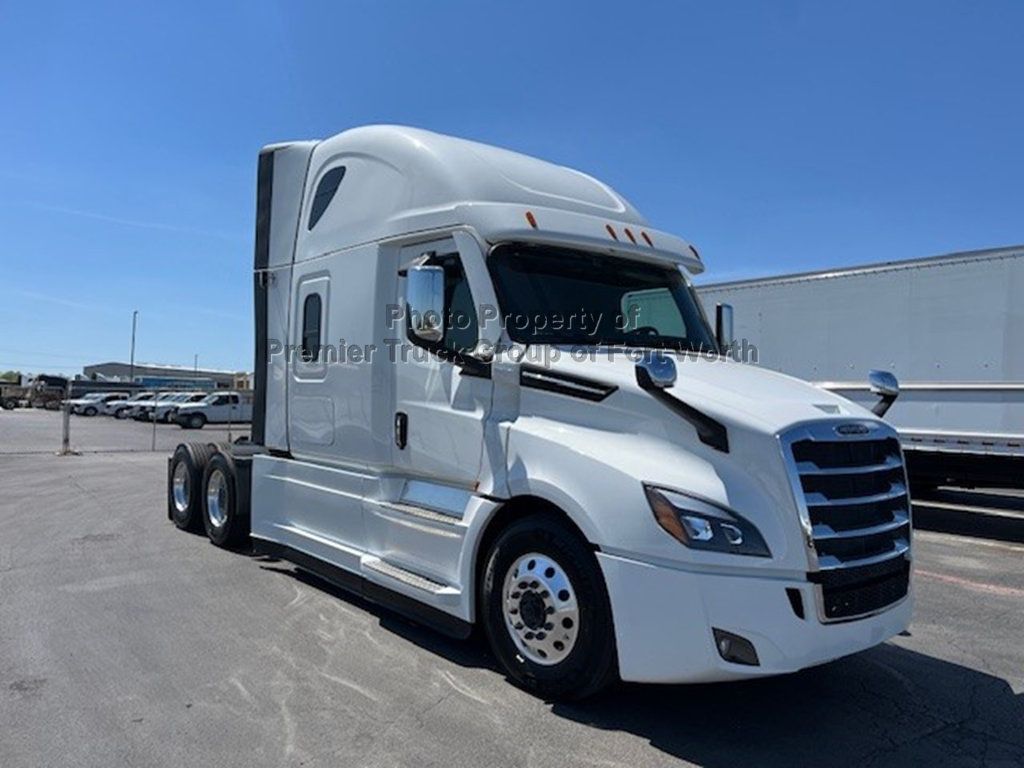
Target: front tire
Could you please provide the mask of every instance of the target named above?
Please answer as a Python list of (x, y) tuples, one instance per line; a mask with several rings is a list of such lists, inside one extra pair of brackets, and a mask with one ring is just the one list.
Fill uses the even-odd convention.
[(88, 417), (92, 417), (97, 415), (98, 409), (94, 406), (87, 406), (82, 412), (82, 414)]
[(493, 653), (514, 683), (547, 699), (579, 699), (594, 694), (616, 678), (616, 655), (610, 603), (599, 565), (585, 541), (567, 525), (549, 516), (535, 515), (517, 521), (499, 534), (488, 552), (480, 597), (479, 612)]
[(186, 423), (189, 429), (202, 429), (205, 425), (207, 420), (205, 416), (201, 414), (192, 414), (187, 416)]

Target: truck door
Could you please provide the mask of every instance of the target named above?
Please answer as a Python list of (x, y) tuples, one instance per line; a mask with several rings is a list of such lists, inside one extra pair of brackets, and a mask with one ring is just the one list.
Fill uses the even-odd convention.
[[(407, 321), (394, 331), (401, 341), (395, 351), (396, 398), (394, 463), (409, 477), (474, 490), (480, 477), (484, 438), (484, 425), (491, 406), (492, 383), (485, 367), (465, 357), (465, 353), (474, 348), (478, 339), (477, 307), (472, 289), (465, 266), (452, 238), (423, 245), (404, 248), (401, 255), (401, 264), (416, 262), (442, 266), (445, 274), (446, 327), (442, 340), (431, 348), (410, 333)], [(405, 281), (403, 277), (398, 281), (400, 302), (404, 303)]]

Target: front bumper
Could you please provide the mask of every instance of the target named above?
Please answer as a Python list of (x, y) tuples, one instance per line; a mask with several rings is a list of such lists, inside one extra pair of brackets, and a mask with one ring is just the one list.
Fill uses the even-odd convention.
[[(906, 629), (911, 619), (913, 596), (912, 587), (906, 598), (875, 615), (849, 622), (822, 624), (818, 618), (814, 588), (808, 581), (725, 575), (680, 570), (599, 552), (597, 556), (605, 578), (612, 607), (621, 678), (638, 682), (714, 682), (789, 673), (873, 647)], [(753, 643), (760, 663), (757, 667), (723, 661), (715, 647), (713, 628), (737, 634)], [(804, 608), (804, 618), (797, 617), (785, 589), (799, 590)]]

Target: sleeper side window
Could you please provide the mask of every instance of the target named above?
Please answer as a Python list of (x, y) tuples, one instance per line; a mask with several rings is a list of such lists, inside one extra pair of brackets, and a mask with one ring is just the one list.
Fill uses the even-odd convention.
[(326, 211), (334, 197), (346, 171), (345, 166), (339, 166), (326, 172), (318, 184), (312, 201), (307, 229), (312, 230)]
[(319, 359), (321, 347), (322, 302), (319, 294), (313, 293), (306, 296), (303, 304), (301, 344), (300, 353), (303, 362), (315, 362)]

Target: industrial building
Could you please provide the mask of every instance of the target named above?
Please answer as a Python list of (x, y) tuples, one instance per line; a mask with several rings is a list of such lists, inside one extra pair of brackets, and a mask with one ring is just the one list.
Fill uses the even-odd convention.
[(89, 379), (101, 381), (110, 381), (114, 380), (127, 382), (133, 380), (137, 382), (153, 386), (165, 386), (175, 382), (194, 379), (201, 380), (207, 385), (211, 382), (219, 389), (250, 389), (250, 373), (180, 366), (139, 363), (132, 364), (123, 362), (105, 362), (83, 367), (83, 375)]

